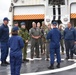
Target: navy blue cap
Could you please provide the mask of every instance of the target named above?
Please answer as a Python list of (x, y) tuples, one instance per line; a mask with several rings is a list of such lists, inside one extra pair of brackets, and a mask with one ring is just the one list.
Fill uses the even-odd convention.
[(51, 24), (56, 25), (57, 25), (57, 22), (55, 21)]
[(11, 21), (6, 17), (2, 20), (5, 21)]
[(20, 29), (16, 26), (15, 25), (12, 29), (12, 31), (18, 31)]
[(21, 22), (21, 25), (26, 25), (25, 22)]

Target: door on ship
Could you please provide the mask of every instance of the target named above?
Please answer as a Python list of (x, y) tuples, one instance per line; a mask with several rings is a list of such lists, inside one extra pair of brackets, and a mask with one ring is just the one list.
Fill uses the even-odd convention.
[(76, 9), (76, 3), (72, 3), (70, 6), (71, 12), (70, 10), (71, 15), (70, 20), (73, 26), (76, 27), (76, 12), (75, 7)]
[(41, 25), (43, 20), (44, 22), (44, 19), (35, 19), (37, 20), (14, 20), (14, 22), (17, 21), (19, 23), (19, 27), (20, 27), (20, 23), (23, 22), (27, 23), (26, 24), (26, 28), (28, 29), (28, 32), (31, 27), (32, 29), (32, 22), (36, 22), (36, 25), (39, 21)]

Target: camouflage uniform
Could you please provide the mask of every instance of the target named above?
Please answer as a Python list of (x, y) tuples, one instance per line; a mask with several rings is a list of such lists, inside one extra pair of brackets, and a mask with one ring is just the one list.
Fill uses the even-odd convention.
[(63, 54), (64, 52), (64, 44), (63, 33), (64, 32), (63, 29), (60, 29), (60, 30), (62, 37), (60, 42), (61, 46), (61, 50)]
[[(42, 39), (43, 49), (45, 53), (45, 50), (46, 38), (45, 39), (47, 27), (46, 25), (41, 27), (41, 31), (43, 35), (42, 34)], [(43, 52), (42, 50), (41, 53)]]
[[(46, 56), (47, 60), (48, 60), (50, 52), (50, 41), (52, 40), (48, 39), (50, 40), (46, 40)], [(47, 36), (47, 35), (51, 29), (47, 29), (46, 32), (46, 38)]]
[(27, 30), (28, 29), (22, 29), (22, 27), (19, 31), (19, 35), (22, 37), (25, 44), (23, 50), (23, 60), (26, 60), (27, 52), (27, 46), (29, 44), (24, 41), (29, 40), (29, 34)]

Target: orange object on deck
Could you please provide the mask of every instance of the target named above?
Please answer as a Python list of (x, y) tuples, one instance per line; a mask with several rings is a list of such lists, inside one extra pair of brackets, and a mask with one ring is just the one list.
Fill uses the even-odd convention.
[(29, 15), (14, 15), (14, 20), (31, 20), (40, 19), (44, 19), (44, 14), (31, 14)]
[(70, 18), (72, 19), (76, 19), (76, 13), (71, 13)]

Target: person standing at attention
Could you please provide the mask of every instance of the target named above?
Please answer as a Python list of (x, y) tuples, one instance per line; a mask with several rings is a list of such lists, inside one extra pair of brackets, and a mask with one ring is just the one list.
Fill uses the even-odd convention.
[(61, 33), (61, 37), (62, 35), (60, 43), (61, 47), (62, 55), (64, 55), (64, 40), (63, 35), (64, 37), (63, 32), (64, 34), (63, 26), (61, 25), (59, 25), (59, 29)]
[(20, 71), (22, 62), (22, 50), (24, 46), (24, 44), (23, 39), (19, 36), (18, 35), (18, 26), (17, 28), (16, 26), (12, 28), (12, 35), (9, 40), (8, 45), (10, 48), (10, 63), (11, 71), (11, 75), (20, 75)]
[(60, 68), (61, 59), (60, 50), (60, 46), (61, 34), (57, 27), (55, 26), (57, 26), (57, 22), (53, 22), (52, 25), (53, 23), (53, 29), (48, 33), (47, 37), (48, 41), (50, 39), (51, 40), (50, 45), (50, 67), (49, 65), (48, 69), (54, 69), (54, 63), (55, 55), (56, 53), (57, 61), (57, 66), (55, 67)]
[(8, 26), (9, 20), (6, 16), (3, 20), (3, 23), (0, 27), (0, 36), (1, 48), (1, 66), (7, 66), (9, 64), (6, 60), (8, 55), (9, 48), (8, 47), (9, 33), (9, 27)]
[(26, 62), (30, 62), (28, 61), (30, 60), (26, 59), (27, 55), (27, 48), (30, 37), (29, 36), (28, 29), (27, 31), (25, 22), (22, 22), (21, 25), (21, 27), (19, 31), (19, 35), (23, 38), (24, 44), (25, 44), (23, 50), (23, 63)]
[(76, 30), (75, 29), (70, 22), (67, 24), (67, 28), (65, 28), (64, 33), (65, 46), (66, 50), (66, 58), (67, 60), (71, 58), (72, 60), (73, 58), (73, 51), (72, 50), (75, 43), (76, 45)]

